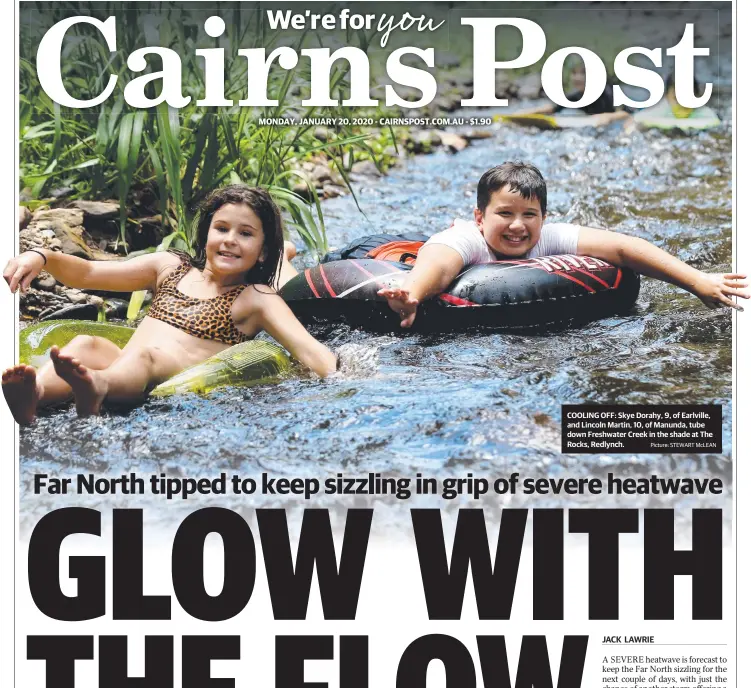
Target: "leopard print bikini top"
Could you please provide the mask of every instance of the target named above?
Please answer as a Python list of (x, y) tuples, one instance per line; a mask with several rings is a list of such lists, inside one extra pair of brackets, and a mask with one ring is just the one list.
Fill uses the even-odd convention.
[(174, 326), (190, 335), (203, 339), (217, 341), (231, 346), (252, 339), (235, 327), (231, 314), (231, 308), (235, 300), (247, 285), (239, 285), (220, 295), (207, 299), (191, 297), (183, 293), (177, 288), (180, 281), (191, 269), (191, 262), (185, 258), (182, 263), (165, 278), (156, 293), (148, 313), (149, 317), (162, 321)]

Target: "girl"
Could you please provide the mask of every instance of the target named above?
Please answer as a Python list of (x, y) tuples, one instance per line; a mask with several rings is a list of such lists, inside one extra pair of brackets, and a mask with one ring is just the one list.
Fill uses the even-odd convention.
[(287, 279), (293, 268), (283, 260), (284, 245), (280, 213), (267, 191), (236, 184), (211, 193), (199, 210), (195, 259), (178, 252), (159, 252), (123, 261), (87, 261), (58, 252), (33, 249), (10, 261), (2, 274), (12, 292), (25, 291), (43, 268), (68, 287), (120, 292), (150, 289), (156, 294), (148, 314), (123, 350), (104, 338), (79, 335), (61, 350), (53, 346), (50, 361), (37, 372), (33, 367), (21, 365), (7, 369), (2, 376), (3, 393), (17, 423), (32, 423), (39, 407), (61, 402), (73, 395), (79, 417), (99, 414), (103, 401), (130, 403), (142, 399), (148, 390), (186, 368), (203, 361), (232, 345), (250, 339), (264, 329), (295, 357), (323, 378), (337, 368), (335, 354), (308, 334), (272, 286)]
[[(587, 123), (593, 126), (605, 126), (616, 120), (629, 118), (629, 109), (624, 106), (615, 107), (614, 100), (613, 84), (610, 78), (608, 77), (604, 90), (595, 101), (578, 109), (582, 115), (593, 116)], [(582, 98), (586, 85), (586, 70), (583, 59), (576, 57), (568, 78), (569, 90), (565, 94), (567, 99), (572, 102), (578, 102)], [(551, 102), (536, 108), (514, 114), (557, 114), (566, 108)]]

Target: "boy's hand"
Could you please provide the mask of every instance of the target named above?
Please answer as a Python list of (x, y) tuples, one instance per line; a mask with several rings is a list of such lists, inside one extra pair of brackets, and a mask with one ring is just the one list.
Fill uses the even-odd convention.
[(386, 297), (390, 308), (400, 315), (401, 321), (401, 327), (408, 328), (413, 325), (419, 303), (417, 299), (411, 296), (409, 290), (401, 288), (383, 288), (377, 292), (377, 295)]
[(714, 308), (725, 306), (741, 311), (745, 310), (732, 300), (732, 296), (748, 299), (751, 295), (747, 289), (746, 275), (733, 273), (729, 274), (702, 273), (702, 277), (694, 287), (694, 293), (707, 307)]
[(45, 260), (38, 252), (27, 251), (9, 261), (3, 272), (3, 277), (8, 284), (11, 292), (15, 293), (20, 286), (22, 292), (25, 292), (29, 287), (33, 279), (37, 277), (43, 269), (45, 265)]

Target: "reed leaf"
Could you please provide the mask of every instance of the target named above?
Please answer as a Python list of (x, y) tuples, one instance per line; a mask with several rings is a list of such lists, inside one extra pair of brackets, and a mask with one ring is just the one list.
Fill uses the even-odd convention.
[(129, 303), (126, 315), (126, 319), (129, 321), (135, 321), (139, 314), (147, 293), (144, 289), (139, 291), (132, 292)]
[[(258, 10), (246, 12), (236, 5), (214, 9), (137, 3), (125, 11), (113, 3), (34, 5), (21, 5), (19, 123), (21, 182), (31, 194), (31, 203), (39, 202), (50, 179), (60, 179), (74, 190), (73, 197), (120, 197), (120, 240), (125, 241), (133, 190), (146, 191), (141, 197), (153, 197), (163, 220), (159, 243), (190, 246), (193, 207), (209, 191), (226, 181), (241, 179), (270, 189), (289, 219), (288, 224), (313, 252), (324, 253), (327, 247), (323, 214), (316, 191), (307, 180), (310, 202), (290, 190), (303, 176), (296, 170), (302, 160), (321, 161), (338, 170), (351, 192), (344, 152), (350, 153), (350, 161), (369, 157), (382, 164), (369, 143), (369, 134), (349, 125), (337, 126), (330, 140), (317, 140), (313, 126), (268, 127), (257, 124), (257, 116), (273, 117), (300, 111), (292, 103), (292, 87), (310, 82), (310, 68), (304, 60), (290, 71), (274, 65), (269, 74), (268, 93), (279, 105), (259, 109), (234, 107), (209, 109), (195, 105), (205, 92), (203, 66), (195, 54), (196, 47), (212, 44), (203, 33), (203, 22), (210, 12), (222, 12), (227, 22), (226, 34), (212, 45), (224, 47), (232, 57), (239, 47), (270, 49), (287, 42), (290, 32), (268, 30)], [(79, 110), (59, 107), (41, 88), (36, 73), (36, 49), (45, 30), (73, 12), (103, 20), (115, 13), (118, 17), (118, 49), (112, 53), (90, 27), (74, 26), (64, 44), (63, 79), (72, 94), (100, 94), (112, 74), (120, 77), (112, 97), (97, 109)], [(147, 111), (135, 109), (124, 102), (123, 87), (130, 77), (126, 58), (143, 45), (159, 45), (176, 51), (183, 57), (182, 89), (193, 101), (179, 112), (163, 103)], [(231, 58), (226, 66), (225, 93), (235, 100), (245, 97), (248, 85), (247, 61)], [(332, 72), (331, 93), (340, 97), (352, 77), (339, 64)], [(350, 108), (308, 108), (304, 116), (353, 117), (358, 113)], [(296, 33), (291, 47), (298, 50), (311, 43), (311, 32)], [(360, 32), (355, 40), (364, 48), (371, 46), (373, 35)], [(146, 88), (148, 97), (156, 98), (160, 91), (158, 78)]]

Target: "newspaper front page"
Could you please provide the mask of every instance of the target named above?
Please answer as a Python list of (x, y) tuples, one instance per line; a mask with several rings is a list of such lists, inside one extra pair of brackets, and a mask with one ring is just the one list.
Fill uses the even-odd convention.
[(739, 686), (736, 621), (738, 443), (743, 441), (742, 387), (734, 357), (748, 314), (740, 311), (749, 293), (733, 195), (739, 187), (734, 83), (736, 14), (731, 2), (359, 3), (21, 3), (7, 29), (18, 79), (5, 87), (16, 116), (6, 169), (14, 225), (2, 248), (4, 337), (4, 516), (9, 638), (5, 650), (8, 684), (30, 687), (147, 686), (531, 687)]

